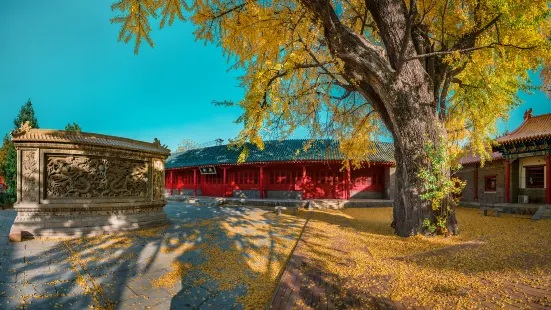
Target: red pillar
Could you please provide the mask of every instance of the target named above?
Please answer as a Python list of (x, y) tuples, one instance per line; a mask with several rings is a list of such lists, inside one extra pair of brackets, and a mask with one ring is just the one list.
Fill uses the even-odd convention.
[(196, 197), (197, 187), (197, 170), (195, 169), (193, 170), (194, 174), (194, 197)]
[(223, 197), (226, 197), (226, 172), (227, 168), (222, 168), (223, 170)]
[(510, 164), (509, 160), (505, 160), (505, 201), (506, 203), (510, 203)]
[(173, 172), (171, 169), (170, 174), (170, 194), (172, 197), (173, 193), (173, 186), (174, 188), (173, 183), (174, 185), (173, 176)]
[(206, 183), (205, 185), (206, 178), (204, 174), (202, 174), (200, 175), (201, 179), (201, 191), (202, 191), (201, 195), (204, 196), (205, 196), (204, 192), (205, 192)]
[(347, 170), (346, 187), (346, 199), (350, 199), (350, 195), (351, 195), (350, 191), (351, 185), (351, 172), (349, 167)]
[(474, 201), (478, 201), (478, 165), (476, 165), (474, 169)]
[(176, 175), (176, 189), (179, 196), (180, 194), (180, 189), (181, 191), (180, 184), (181, 176)]
[(546, 157), (546, 204), (551, 204), (551, 154), (547, 154)]
[(259, 183), (260, 199), (264, 199), (264, 195), (263, 180), (263, 167), (261, 166), (259, 170)]
[(305, 199), (305, 185), (307, 173), (306, 170), (306, 166), (302, 166), (302, 178), (300, 184), (301, 182), (302, 194), (302, 199)]

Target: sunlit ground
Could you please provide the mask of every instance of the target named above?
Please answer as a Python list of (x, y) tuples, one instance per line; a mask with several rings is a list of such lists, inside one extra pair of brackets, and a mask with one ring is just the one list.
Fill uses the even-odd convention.
[(523, 293), (530, 287), (543, 288), (551, 292), (551, 220), (533, 221), (527, 216), (503, 215), (499, 218), (481, 215), (479, 210), (461, 208), (457, 210), (457, 217), (460, 224), (460, 235), (453, 237), (424, 237), (400, 238), (394, 235), (390, 225), (392, 218), (392, 208), (373, 209), (346, 209), (341, 212), (304, 211), (298, 216), (311, 219), (302, 237), (308, 242), (298, 247), (311, 262), (302, 268), (304, 273), (320, 270), (329, 275), (328, 281), (338, 284), (338, 290), (335, 294), (336, 304), (345, 302), (345, 296), (353, 291), (360, 304), (369, 305), (376, 296), (402, 302), (406, 305), (423, 305), (432, 308), (482, 308), (490, 303), (498, 307), (513, 305), (520, 308), (551, 307), (551, 295), (530, 296)]
[[(366, 308), (376, 295), (409, 305), (423, 305), (432, 308), (479, 308), (490, 303), (499, 307), (513, 305), (519, 308), (551, 307), (550, 295), (535, 296), (523, 293), (530, 287), (551, 289), (551, 220), (532, 222), (528, 216), (503, 215), (499, 218), (482, 216), (477, 209), (458, 209), (461, 234), (455, 237), (426, 237), (400, 238), (394, 235), (390, 226), (393, 211), (389, 208), (371, 209), (347, 209), (343, 211), (300, 211), (298, 216), (280, 215), (254, 208), (194, 207), (171, 202), (165, 209), (174, 225), (164, 228), (65, 241), (55, 240), (34, 240), (13, 244), (7, 243), (7, 233), (16, 214), (12, 211), (0, 211), (0, 280), (0, 309), (25, 308), (51, 309), (55, 308), (180, 309), (184, 308), (217, 309), (266, 309), (290, 254), (308, 218), (311, 218), (298, 247), (310, 262), (301, 267), (305, 273), (311, 270), (321, 270), (337, 288), (334, 296), (336, 307), (345, 308), (346, 296), (355, 291), (354, 298)], [(511, 284), (520, 289), (511, 291)]]
[[(170, 203), (165, 209), (172, 222), (172, 226), (156, 229), (65, 241), (55, 240), (33, 240), (15, 244), (4, 242), (1, 246), (0, 309), (29, 307), (49, 309), (60, 307), (75, 309), (88, 308), (167, 309), (198, 308), (204, 309), (265, 308), (269, 302), (280, 275), (304, 225), (305, 220), (287, 215), (277, 215), (272, 212), (251, 208), (196, 207), (176, 203)], [(14, 215), (13, 210), (3, 214), (2, 233), (8, 230)]]

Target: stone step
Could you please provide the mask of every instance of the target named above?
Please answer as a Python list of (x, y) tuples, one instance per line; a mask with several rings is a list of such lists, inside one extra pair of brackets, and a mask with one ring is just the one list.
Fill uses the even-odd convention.
[(532, 218), (532, 220), (536, 221), (537, 220), (551, 218), (551, 207), (547, 206), (543, 205), (545, 206), (540, 206), (537, 211)]
[(209, 198), (203, 197), (199, 198), (195, 197), (191, 197), (186, 200), (187, 203), (194, 205), (200, 205), (215, 206), (220, 205), (224, 203), (224, 199), (223, 198), (215, 197)]
[(343, 205), (343, 202), (339, 200), (311, 200), (308, 205), (309, 210), (310, 209), (342, 209)]

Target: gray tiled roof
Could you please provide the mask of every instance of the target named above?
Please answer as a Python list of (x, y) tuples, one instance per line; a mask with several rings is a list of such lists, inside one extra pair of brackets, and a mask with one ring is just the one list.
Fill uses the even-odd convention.
[[(330, 140), (314, 140), (311, 147), (304, 152), (303, 147), (309, 140), (307, 139), (290, 139), (281, 141), (274, 140), (264, 141), (264, 150), (260, 150), (254, 145), (249, 145), (250, 152), (245, 163), (288, 161), (339, 161), (344, 158), (339, 150), (339, 145), (338, 141)], [(236, 164), (241, 151), (240, 149), (229, 149), (227, 145), (221, 145), (186, 151), (173, 154), (166, 160), (166, 169), (185, 167), (189, 167), (211, 165)], [(369, 156), (370, 162), (394, 162), (394, 147), (392, 143), (382, 142), (377, 142), (376, 147), (377, 151)]]

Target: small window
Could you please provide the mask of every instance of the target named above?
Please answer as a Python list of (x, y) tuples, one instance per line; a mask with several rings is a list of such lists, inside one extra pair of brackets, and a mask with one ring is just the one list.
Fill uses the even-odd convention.
[(525, 167), (526, 171), (526, 187), (529, 188), (544, 188), (544, 166), (534, 166), (532, 167)]
[(496, 180), (496, 176), (485, 176), (485, 191), (488, 192), (495, 192), (496, 190), (496, 186), (497, 182)]

